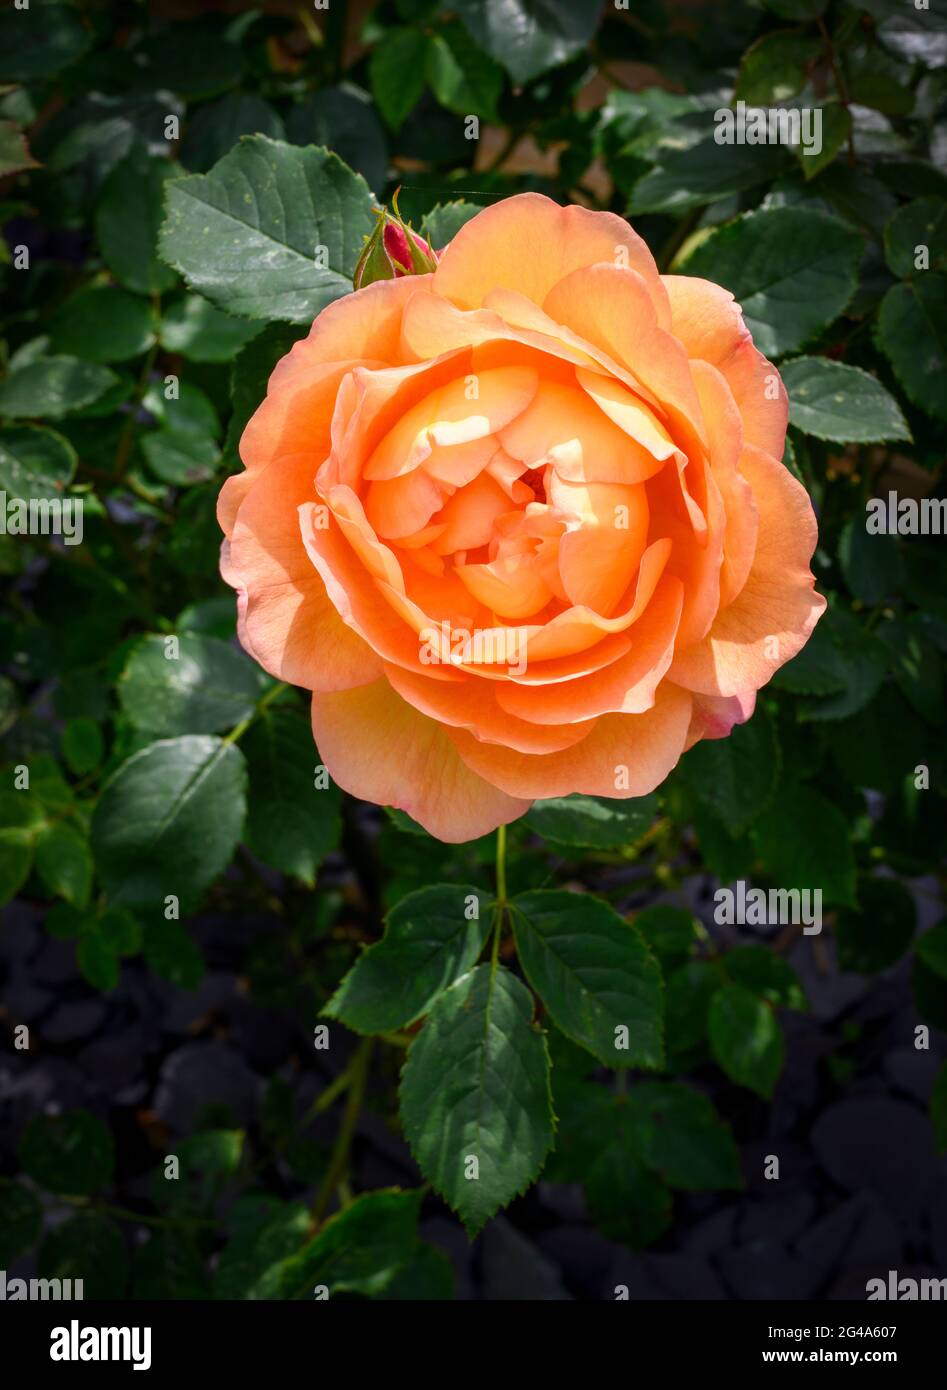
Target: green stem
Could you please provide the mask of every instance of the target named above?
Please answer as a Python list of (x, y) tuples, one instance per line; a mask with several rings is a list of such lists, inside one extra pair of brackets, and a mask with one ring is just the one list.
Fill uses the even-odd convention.
[(94, 1200), (57, 1193), (57, 1199), (72, 1205), (109, 1214), (118, 1218), (158, 1228), (176, 1229), (218, 1227), (220, 1223), (215, 1218), (180, 1218), (153, 1216), (104, 1201)]
[(343, 1119), (327, 1172), (311, 1209), (311, 1215), (314, 1231), (321, 1225), (333, 1195), (346, 1173), (351, 1145), (366, 1089), (373, 1038), (364, 1038), (360, 1042), (350, 1065), (351, 1077)]
[(660, 271), (666, 273), (678, 252), (688, 237), (695, 228), (703, 210), (700, 206), (693, 209), (683, 217), (670, 234), (656, 256), (656, 260)]
[[(823, 16), (819, 15), (816, 20), (823, 41), (825, 52), (833, 73), (840, 102), (848, 111), (850, 105), (850, 100), (836, 51)], [(855, 150), (852, 129), (850, 123), (847, 138), (848, 162), (850, 167), (854, 167), (856, 162)]]
[(269, 704), (283, 692), (289, 688), (286, 683), (280, 682), (273, 686), (263, 696), (252, 713), (239, 723), (224, 737), (223, 742), (229, 744), (237, 742), (247, 730), (262, 714)]
[(497, 831), (496, 856), (496, 884), (497, 902), (499, 906), (506, 907), (506, 863), (507, 829), (506, 825), (500, 825)]
[(491, 973), (495, 973), (498, 965), (500, 943), (505, 913), (507, 906), (506, 865), (507, 829), (504, 824), (497, 828), (496, 859), (496, 896), (491, 955)]

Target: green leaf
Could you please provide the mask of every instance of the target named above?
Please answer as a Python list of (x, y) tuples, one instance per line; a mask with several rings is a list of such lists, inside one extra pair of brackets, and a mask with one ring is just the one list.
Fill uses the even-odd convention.
[(126, 361), (145, 352), (154, 341), (154, 323), (149, 303), (128, 291), (112, 285), (83, 287), (64, 302), (49, 320), (49, 332), (53, 352), (82, 357), (92, 362), (107, 363)]
[(428, 82), (438, 102), (449, 110), (463, 116), (474, 114), (492, 121), (498, 120), (496, 105), (503, 87), (503, 70), (474, 43), (464, 25), (456, 21), (448, 21), (433, 33), (426, 52)]
[(368, 92), (350, 82), (338, 86), (323, 87), (291, 110), (286, 120), (287, 137), (293, 144), (323, 146), (332, 150), (352, 169), (363, 176), (371, 189), (382, 192), (386, 183), (388, 164), (388, 138)]
[(313, 886), (321, 860), (338, 845), (341, 834), (341, 794), (336, 784), (317, 785), (316, 770), (318, 758), (309, 721), (292, 709), (267, 708), (247, 733), (242, 745), (249, 772), (248, 816), (245, 837), (248, 847), (266, 864)]
[(120, 978), (122, 957), (138, 954), (142, 946), (142, 931), (137, 919), (127, 909), (110, 908), (97, 916), (85, 916), (79, 923), (77, 950), (77, 960), (82, 974), (93, 987), (103, 992), (108, 992), (117, 987)]
[(694, 826), (703, 859), (709, 871), (722, 883), (727, 883), (750, 874), (755, 854), (748, 835), (732, 836), (714, 812), (705, 804), (698, 804), (694, 814)]
[(176, 394), (166, 396), (164, 387), (153, 383), (145, 393), (142, 404), (163, 428), (176, 434), (189, 433), (205, 437), (218, 437), (221, 428), (219, 417), (213, 404), (203, 391), (188, 382), (178, 382)]
[(97, 868), (114, 903), (136, 904), (160, 901), (167, 895), (186, 897), (201, 890), (224, 869), (238, 843), (245, 814), (246, 767), (238, 748), (220, 739), (206, 736), (190, 736), (156, 742), (123, 762), (104, 787), (92, 820), (92, 840)]
[(114, 1148), (112, 1135), (101, 1120), (84, 1110), (74, 1110), (57, 1115), (36, 1115), (28, 1123), (19, 1141), (19, 1159), (24, 1172), (40, 1186), (52, 1192), (73, 1195), (94, 1195), (111, 1184), (114, 1166)]
[(284, 136), (283, 122), (271, 105), (253, 92), (233, 92), (200, 107), (189, 121), (180, 149), (180, 162), (189, 170), (206, 173), (218, 159), (226, 155), (240, 137), (258, 134), (280, 141)]
[(790, 399), (789, 422), (804, 433), (820, 439), (838, 442), (880, 442), (890, 440), (910, 440), (911, 435), (903, 415), (896, 401), (875, 378), (859, 368), (820, 357), (801, 357), (782, 364), (780, 371)]
[(684, 963), (691, 955), (697, 938), (695, 919), (689, 911), (666, 904), (659, 904), (646, 908), (634, 916), (633, 924), (659, 961), (663, 971), (674, 968)]
[(414, 1257), (417, 1243), (417, 1222), (422, 1193), (420, 1189), (404, 1192), (394, 1189), (382, 1189), (359, 1196), (344, 1210), (326, 1222), (317, 1236), (294, 1255), (273, 1267), (259, 1286), (256, 1297), (313, 1299), (315, 1289), (324, 1285), (330, 1299), (341, 1293), (356, 1293), (371, 1297), (385, 1292), (401, 1269)]
[(858, 268), (865, 243), (860, 234), (832, 216), (798, 207), (777, 207), (750, 212), (712, 232), (681, 266), (684, 273), (709, 279), (729, 289), (742, 307), (745, 321), (759, 350), (771, 358), (796, 349), (815, 337), (843, 311), (856, 288)]
[(135, 143), (143, 142), (150, 154), (168, 158), (169, 144), (165, 137), (168, 115), (180, 117), (184, 112), (182, 106), (170, 91), (153, 89), (109, 96), (93, 91), (72, 100), (37, 133), (36, 152), (56, 180), (57, 193), (67, 207), (76, 207), (84, 212), (92, 212), (108, 173), (129, 154)]
[[(845, 908), (839, 912), (836, 928), (837, 957), (840, 968), (866, 974), (883, 970), (901, 958), (910, 947), (916, 928), (916, 911), (911, 893), (897, 880), (871, 877), (858, 880), (858, 908)], [(922, 954), (919, 941), (918, 955)]]
[(818, 792), (807, 786), (789, 784), (781, 787), (773, 804), (756, 822), (751, 833), (768, 873), (782, 889), (821, 889), (826, 903), (850, 906), (854, 901), (854, 860), (847, 820), (840, 810)]
[(34, 2), (30, 8), (7, 7), (0, 16), (0, 82), (31, 82), (49, 78), (82, 57), (94, 41), (93, 29), (87, 27), (78, 9), (69, 4)]
[(50, 1232), (41, 1246), (38, 1257), (38, 1273), (44, 1279), (74, 1280), (83, 1280), (82, 1299), (118, 1300), (124, 1296), (128, 1277), (129, 1260), (122, 1234), (114, 1222), (101, 1212), (87, 1211), (73, 1216)]
[(916, 1009), (921, 1018), (938, 1029), (943, 1030), (947, 1029), (947, 983), (940, 974), (930, 969), (916, 954), (912, 966), (912, 990)]
[(435, 1000), (474, 965), (489, 935), (492, 920), (491, 905), (481, 891), (467, 885), (435, 885), (407, 895), (387, 914), (384, 938), (363, 952), (321, 1014), (339, 1020), (359, 1033), (382, 1033), (406, 1026), (428, 1011)]
[(4, 178), (12, 174), (38, 167), (37, 162), (30, 152), (25, 135), (21, 129), (14, 121), (0, 119), (0, 177)]
[(649, 829), (656, 816), (658, 807), (657, 799), (654, 795), (624, 800), (575, 794), (570, 796), (535, 801), (526, 816), (526, 823), (545, 838), (563, 845), (597, 849), (619, 849), (629, 846)]
[(386, 806), (384, 811), (395, 828), (405, 833), (422, 837), (428, 837), (428, 832), (416, 822), (405, 812), (399, 808)]
[(734, 93), (735, 98), (746, 102), (748, 106), (771, 106), (783, 103), (800, 91), (805, 84), (807, 67), (821, 52), (821, 44), (816, 36), (795, 30), (779, 30), (768, 33), (754, 42), (743, 55)]
[[(815, 690), (811, 676), (814, 662), (821, 660), (825, 662), (825, 682), (842, 680), (842, 688), (837, 692), (829, 692), (824, 698), (801, 700), (797, 706), (797, 717), (802, 722), (838, 720), (848, 717), (865, 707), (876, 694), (884, 678), (888, 664), (884, 646), (874, 634), (865, 630), (848, 611), (834, 606), (827, 611), (816, 630), (816, 650), (802, 668), (807, 672), (805, 684)], [(793, 684), (777, 679), (776, 685), (793, 690)], [(784, 669), (797, 668), (798, 657)]]
[(168, 1204), (172, 1213), (178, 1213), (183, 1217), (212, 1209), (234, 1183), (244, 1158), (246, 1135), (242, 1129), (215, 1128), (202, 1130), (176, 1142), (175, 1151), (180, 1163), (179, 1178), (170, 1181), (165, 1177), (163, 1169), (158, 1169), (154, 1179), (155, 1201)]
[(947, 273), (928, 270), (908, 282), (890, 286), (881, 304), (876, 325), (876, 341), (891, 363), (895, 374), (909, 399), (929, 415), (939, 420), (947, 420)]
[(878, 636), (888, 650), (895, 681), (905, 697), (919, 714), (931, 724), (937, 726), (942, 722), (944, 705), (943, 659), (919, 615), (884, 623), (878, 631)]
[(132, 912), (123, 908), (108, 908), (95, 919), (94, 928), (119, 956), (129, 956), (137, 954), (142, 948), (142, 931), (138, 920)]
[(427, 80), (426, 61), (428, 49), (428, 38), (422, 30), (410, 26), (389, 30), (383, 42), (373, 49), (369, 59), (368, 70), (371, 89), (376, 105), (390, 128), (397, 131), (423, 94)]
[(176, 487), (191, 486), (206, 481), (213, 476), (221, 460), (221, 451), (214, 438), (191, 431), (160, 429), (141, 437), (141, 448), (150, 470), (162, 481)]
[(471, 1239), (497, 1210), (535, 1181), (552, 1144), (553, 1130), (548, 1053), (543, 1035), (533, 1023), (533, 1002), (527, 989), (507, 969), (481, 965), (459, 979), (437, 999), (422, 1030), (409, 1049), (402, 1077), (399, 1103), (404, 1133), (423, 1174), (461, 1217)]
[(57, 816), (72, 811), (74, 800), (72, 789), (66, 781), (55, 759), (48, 753), (39, 753), (30, 758), (30, 782), (33, 793), (46, 812), (50, 812)]
[(931, 1094), (930, 1105), (930, 1112), (934, 1130), (936, 1147), (939, 1153), (947, 1152), (947, 1063), (945, 1063), (937, 1074)]
[(71, 823), (57, 822), (47, 826), (39, 833), (35, 845), (36, 869), (49, 892), (64, 899), (80, 909), (87, 905), (91, 892), (93, 873), (92, 857), (87, 839)]
[(426, 214), (420, 225), (419, 234), (434, 250), (441, 250), (448, 244), (464, 225), (484, 209), (481, 206), (458, 200), (442, 204), (438, 204)]
[(706, 1040), (709, 1003), (720, 983), (719, 973), (708, 962), (690, 961), (668, 975), (665, 996), (665, 1038), (670, 1060), (676, 1071), (678, 1063), (689, 1060), (694, 1052), (703, 1048)]
[(719, 1118), (707, 1097), (685, 1085), (673, 1082), (645, 1081), (634, 1086), (628, 1093), (628, 1101), (640, 1150), (647, 1164), (672, 1187), (687, 1191), (735, 1189), (742, 1187), (738, 1150), (729, 1129)]
[(38, 1238), (42, 1227), (43, 1208), (33, 1192), (21, 1183), (0, 1177), (0, 1264), (5, 1267), (9, 1265), (32, 1247)]
[(113, 274), (126, 288), (141, 294), (161, 293), (171, 288), (176, 279), (175, 272), (157, 258), (158, 233), (162, 223), (165, 183), (181, 172), (170, 160), (153, 156), (137, 142), (125, 157), (112, 169), (103, 185), (95, 216), (95, 225), (99, 249), (106, 264)]
[(775, 726), (763, 708), (758, 708), (753, 717), (743, 725), (736, 725), (727, 739), (703, 740), (689, 751), (681, 767), (682, 776), (694, 792), (720, 817), (730, 836), (739, 836), (761, 814), (772, 798), (779, 777), (781, 761)]
[(850, 108), (840, 103), (832, 102), (816, 109), (821, 113), (821, 147), (817, 150), (800, 143), (792, 146), (806, 180), (813, 179), (834, 160), (843, 147), (847, 144), (852, 133), (852, 118)]
[(162, 315), (160, 333), (161, 347), (170, 352), (179, 353), (191, 361), (202, 362), (232, 362), (241, 349), (261, 331), (263, 325), (236, 318), (217, 309), (201, 295), (187, 294), (167, 306)]
[(76, 412), (96, 401), (117, 384), (119, 379), (108, 367), (69, 356), (48, 356), (28, 363), (8, 375), (0, 384), (0, 414), (12, 418), (59, 418)]
[(236, 726), (252, 712), (261, 691), (257, 670), (242, 651), (219, 639), (195, 633), (185, 633), (176, 638), (146, 636), (134, 647), (117, 685), (122, 710), (134, 726), (157, 736), (212, 733)]
[(73, 775), (81, 777), (94, 770), (101, 762), (104, 755), (104, 739), (98, 723), (88, 716), (77, 716), (67, 721), (61, 739), (61, 749), (63, 758)]
[(199, 947), (179, 921), (165, 919), (162, 913), (149, 923), (143, 937), (143, 955), (148, 968), (157, 975), (184, 990), (193, 991), (201, 984), (205, 971), (204, 961)]
[[(833, 732), (832, 753), (846, 781), (855, 788), (879, 790), (892, 799), (888, 809), (898, 819), (898, 805), (905, 782), (905, 772), (923, 761), (923, 749), (927, 736), (926, 727), (913, 716), (903, 697), (892, 683), (885, 682), (871, 703), (854, 718), (843, 721)], [(928, 836), (911, 837), (919, 848), (935, 834), (934, 826), (927, 822)], [(915, 793), (913, 813), (920, 814), (918, 802), (924, 795)], [(910, 834), (902, 821), (903, 832)]]
[(902, 580), (903, 568), (897, 538), (883, 534), (874, 535), (868, 532), (864, 517), (859, 515), (848, 521), (843, 529), (839, 542), (838, 557), (847, 584), (853, 596), (872, 607), (897, 593)]
[[(899, 277), (906, 278), (940, 267), (947, 258), (947, 201), (940, 197), (920, 197), (897, 209), (885, 225), (884, 232), (885, 255), (892, 272)], [(922, 250), (926, 252), (925, 263), (918, 267), (915, 261)]]
[(3, 787), (0, 791), (0, 906), (14, 897), (28, 877), (33, 863), (34, 843), (38, 832), (43, 823), (43, 813), (26, 791)]
[[(556, 1146), (544, 1169), (543, 1179), (554, 1182), (583, 1182), (600, 1150), (602, 1133), (610, 1128), (614, 1094), (597, 1082), (585, 1080), (583, 1071), (566, 1072), (553, 1053), (554, 1107), (557, 1119)], [(585, 1072), (596, 1065), (583, 1050), (575, 1048), (574, 1052), (585, 1059)], [(563, 1036), (553, 1031), (548, 1037), (551, 1045)]]
[(641, 1249), (657, 1239), (670, 1225), (672, 1210), (671, 1192), (661, 1178), (648, 1168), (641, 1157), (637, 1113), (624, 1096), (613, 1097), (608, 1111), (596, 1116), (594, 1157), (584, 1176), (583, 1184), (591, 1218), (597, 1230), (610, 1239)]
[(529, 82), (540, 74), (573, 58), (589, 44), (598, 26), (599, 10), (596, 4), (578, 5), (571, 0), (507, 0), (494, 4), (483, 4), (481, 0), (457, 0), (452, 6), (480, 47), (508, 71), (517, 85)]
[(777, 672), (773, 679), (773, 686), (797, 694), (826, 695), (844, 690), (847, 684), (844, 660), (836, 645), (832, 628), (833, 610), (830, 609), (819, 622), (806, 644), (797, 655)]
[(210, 97), (236, 85), (240, 78), (243, 65), (243, 53), (238, 44), (227, 39), (218, 27), (211, 23), (198, 20), (190, 23), (166, 26), (145, 38), (133, 51), (140, 78), (151, 90), (166, 88), (186, 99)]
[(721, 965), (728, 979), (743, 986), (771, 1005), (802, 1011), (808, 1008), (804, 991), (796, 973), (788, 963), (766, 946), (753, 944), (739, 947), (727, 952)]
[(540, 890), (518, 895), (511, 905), (518, 955), (526, 975), (561, 1031), (610, 1067), (659, 1067), (663, 1062), (661, 971), (636, 928), (602, 901), (588, 895), (552, 890)]
[(77, 457), (69, 441), (51, 430), (32, 426), (19, 426), (0, 429), (0, 489), (10, 498), (61, 499), (67, 485), (73, 478), (77, 464)]
[[(916, 947), (916, 955), (936, 974), (947, 980), (947, 918), (944, 918), (922, 934), (918, 939)], [(913, 898), (912, 901), (912, 935), (913, 933)], [(871, 880), (875, 882), (885, 882), (885, 880)]]
[(631, 213), (661, 212), (678, 215), (704, 203), (711, 203), (769, 181), (787, 170), (792, 157), (783, 147), (776, 145), (718, 144), (712, 134), (691, 147), (663, 152), (660, 163), (634, 185), (629, 207)]
[(784, 1038), (772, 1008), (743, 985), (733, 984), (721, 987), (711, 999), (708, 1018), (708, 1029), (711, 1046), (716, 1060), (731, 1079), (753, 1090), (765, 1098), (771, 1098), (784, 1061)]
[(94, 930), (82, 931), (77, 946), (77, 961), (81, 973), (87, 982), (102, 993), (108, 993), (118, 987), (121, 971), (121, 958), (106, 938)]
[(235, 606), (232, 595), (221, 594), (217, 596), (188, 604), (178, 615), (175, 625), (177, 632), (194, 632), (217, 637), (223, 640), (232, 640), (235, 634)]
[(261, 1282), (266, 1280), (269, 1270), (292, 1256), (304, 1244), (310, 1225), (309, 1213), (303, 1204), (285, 1202), (269, 1194), (253, 1194), (238, 1197), (228, 1217), (230, 1238), (221, 1253), (214, 1277), (214, 1294), (217, 1299), (253, 1299)]
[(455, 1277), (453, 1264), (449, 1256), (441, 1249), (419, 1240), (411, 1257), (396, 1273), (381, 1296), (386, 1300), (409, 1301), (452, 1301), (455, 1297)]
[(161, 255), (183, 275), (190, 285), (222, 309), (251, 318), (309, 323), (320, 310), (349, 291), (363, 236), (374, 226), (373, 204), (367, 185), (328, 150), (310, 147), (300, 148), (255, 136), (245, 137), (208, 173), (173, 181), (167, 188), (167, 215), (159, 243)]

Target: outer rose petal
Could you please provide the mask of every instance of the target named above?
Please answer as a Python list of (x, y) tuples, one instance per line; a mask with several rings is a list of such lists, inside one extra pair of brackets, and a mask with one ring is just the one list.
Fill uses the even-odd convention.
[(355, 797), (404, 810), (434, 836), (451, 844), (481, 836), (524, 815), (531, 802), (508, 796), (464, 765), (442, 727), (410, 706), (383, 680), (350, 692), (314, 695), (312, 705), (313, 734), (331, 779)]
[(239, 634), (241, 642), (265, 670), (277, 678), (310, 689), (345, 689), (377, 679), (381, 664), (368, 646), (342, 621), (327, 594), (324, 583), (307, 555), (299, 526), (297, 498), (312, 495), (312, 464), (308, 455), (296, 456), (281, 462), (279, 486), (273, 486), (270, 469), (253, 485), (240, 508), (226, 554), (224, 579), (239, 591)]
[[(623, 799), (646, 794), (663, 782), (684, 751), (691, 715), (692, 695), (667, 681), (660, 686), (654, 707), (642, 714), (610, 714), (602, 716), (588, 737), (571, 748), (552, 754), (534, 756), (479, 742), (461, 729), (448, 730), (450, 737), (468, 766), (511, 795), (533, 798), (547, 798), (579, 793)], [(628, 787), (615, 787), (619, 769), (627, 769)]]
[(788, 417), (788, 397), (776, 370), (754, 345), (739, 308), (730, 292), (711, 282), (696, 277), (662, 276), (671, 304), (673, 334), (683, 343), (690, 357), (702, 359), (718, 369), (728, 381), (743, 420), (745, 441), (762, 449), (777, 458), (782, 458)]
[(750, 573), (738, 597), (718, 614), (706, 638), (678, 653), (670, 670), (670, 678), (691, 690), (708, 695), (733, 696), (760, 689), (780, 667), (801, 649), (825, 608), (826, 600), (814, 591), (809, 563), (817, 540), (816, 522), (808, 495), (780, 461), (751, 446), (744, 450), (743, 468), (759, 508), (759, 540)]
[(691, 722), (687, 740), (687, 749), (703, 739), (721, 739), (729, 736), (734, 726), (748, 721), (754, 713), (757, 693), (753, 691), (741, 696), (721, 697), (695, 695)]
[(645, 243), (620, 216), (591, 211), (578, 206), (563, 207), (538, 193), (526, 193), (505, 199), (485, 209), (463, 227), (444, 250), (431, 284), (435, 292), (465, 309), (481, 308), (488, 293), (501, 287), (518, 291), (540, 306), (551, 288), (573, 270), (600, 262), (627, 267), (638, 272), (646, 282), (660, 322), (667, 328), (670, 322), (667, 300), (652, 254)]
[(758, 509), (750, 487), (740, 470), (743, 447), (742, 422), (731, 392), (721, 373), (703, 361), (695, 360), (691, 367), (703, 410), (710, 446), (712, 472), (720, 492), (726, 515), (720, 583), (720, 606), (725, 607), (742, 589), (751, 568), (758, 537)]
[(337, 390), (344, 374), (354, 366), (381, 367), (400, 363), (399, 347), (402, 311), (409, 298), (430, 282), (430, 276), (420, 276), (376, 283), (357, 295), (346, 296), (328, 306), (317, 316), (307, 337), (301, 340), (278, 362), (269, 379), (266, 396), (245, 427), (238, 447), (246, 472), (227, 480), (218, 499), (218, 520), (228, 536), (238, 508), (254, 478), (264, 467), (283, 454), (308, 449), (319, 455), (318, 462), (328, 453), (330, 424)]

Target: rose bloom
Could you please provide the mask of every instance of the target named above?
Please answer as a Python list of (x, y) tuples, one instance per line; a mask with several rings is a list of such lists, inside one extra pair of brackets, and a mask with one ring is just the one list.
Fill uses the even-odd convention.
[(311, 691), (314, 738), (331, 777), (353, 796), (401, 808), (443, 841), (464, 841), (518, 818), (534, 800), (577, 793), (630, 798), (653, 791), (697, 740), (723, 737), (752, 714), (757, 692), (803, 646), (824, 608), (809, 567), (818, 532), (808, 495), (781, 462), (787, 421), (787, 396), (775, 368), (757, 351), (731, 294), (707, 280), (658, 273), (650, 251), (623, 219), (527, 193), (495, 204), (471, 219), (444, 250), (434, 273), (378, 281), (328, 306), (275, 370), (239, 445), (246, 471), (227, 480), (220, 495), (224, 576), (238, 591), (240, 641), (273, 676)]

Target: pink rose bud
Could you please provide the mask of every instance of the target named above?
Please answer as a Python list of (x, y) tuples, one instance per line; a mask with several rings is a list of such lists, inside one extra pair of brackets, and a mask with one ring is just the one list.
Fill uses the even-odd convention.
[[(384, 241), (385, 249), (394, 266), (394, 272), (396, 277), (414, 273), (423, 273), (433, 268), (436, 261), (436, 255), (426, 241), (400, 223), (386, 221), (384, 232)], [(420, 272), (416, 267), (419, 256), (426, 263)], [(411, 242), (414, 244), (415, 253), (412, 257)]]
[(398, 210), (396, 193), (392, 200), (393, 211), (380, 208), (376, 210), (378, 219), (371, 235), (367, 237), (353, 276), (354, 289), (358, 290), (379, 280), (388, 280), (409, 275), (425, 274), (436, 270), (438, 255), (425, 240), (412, 231), (403, 221)]

